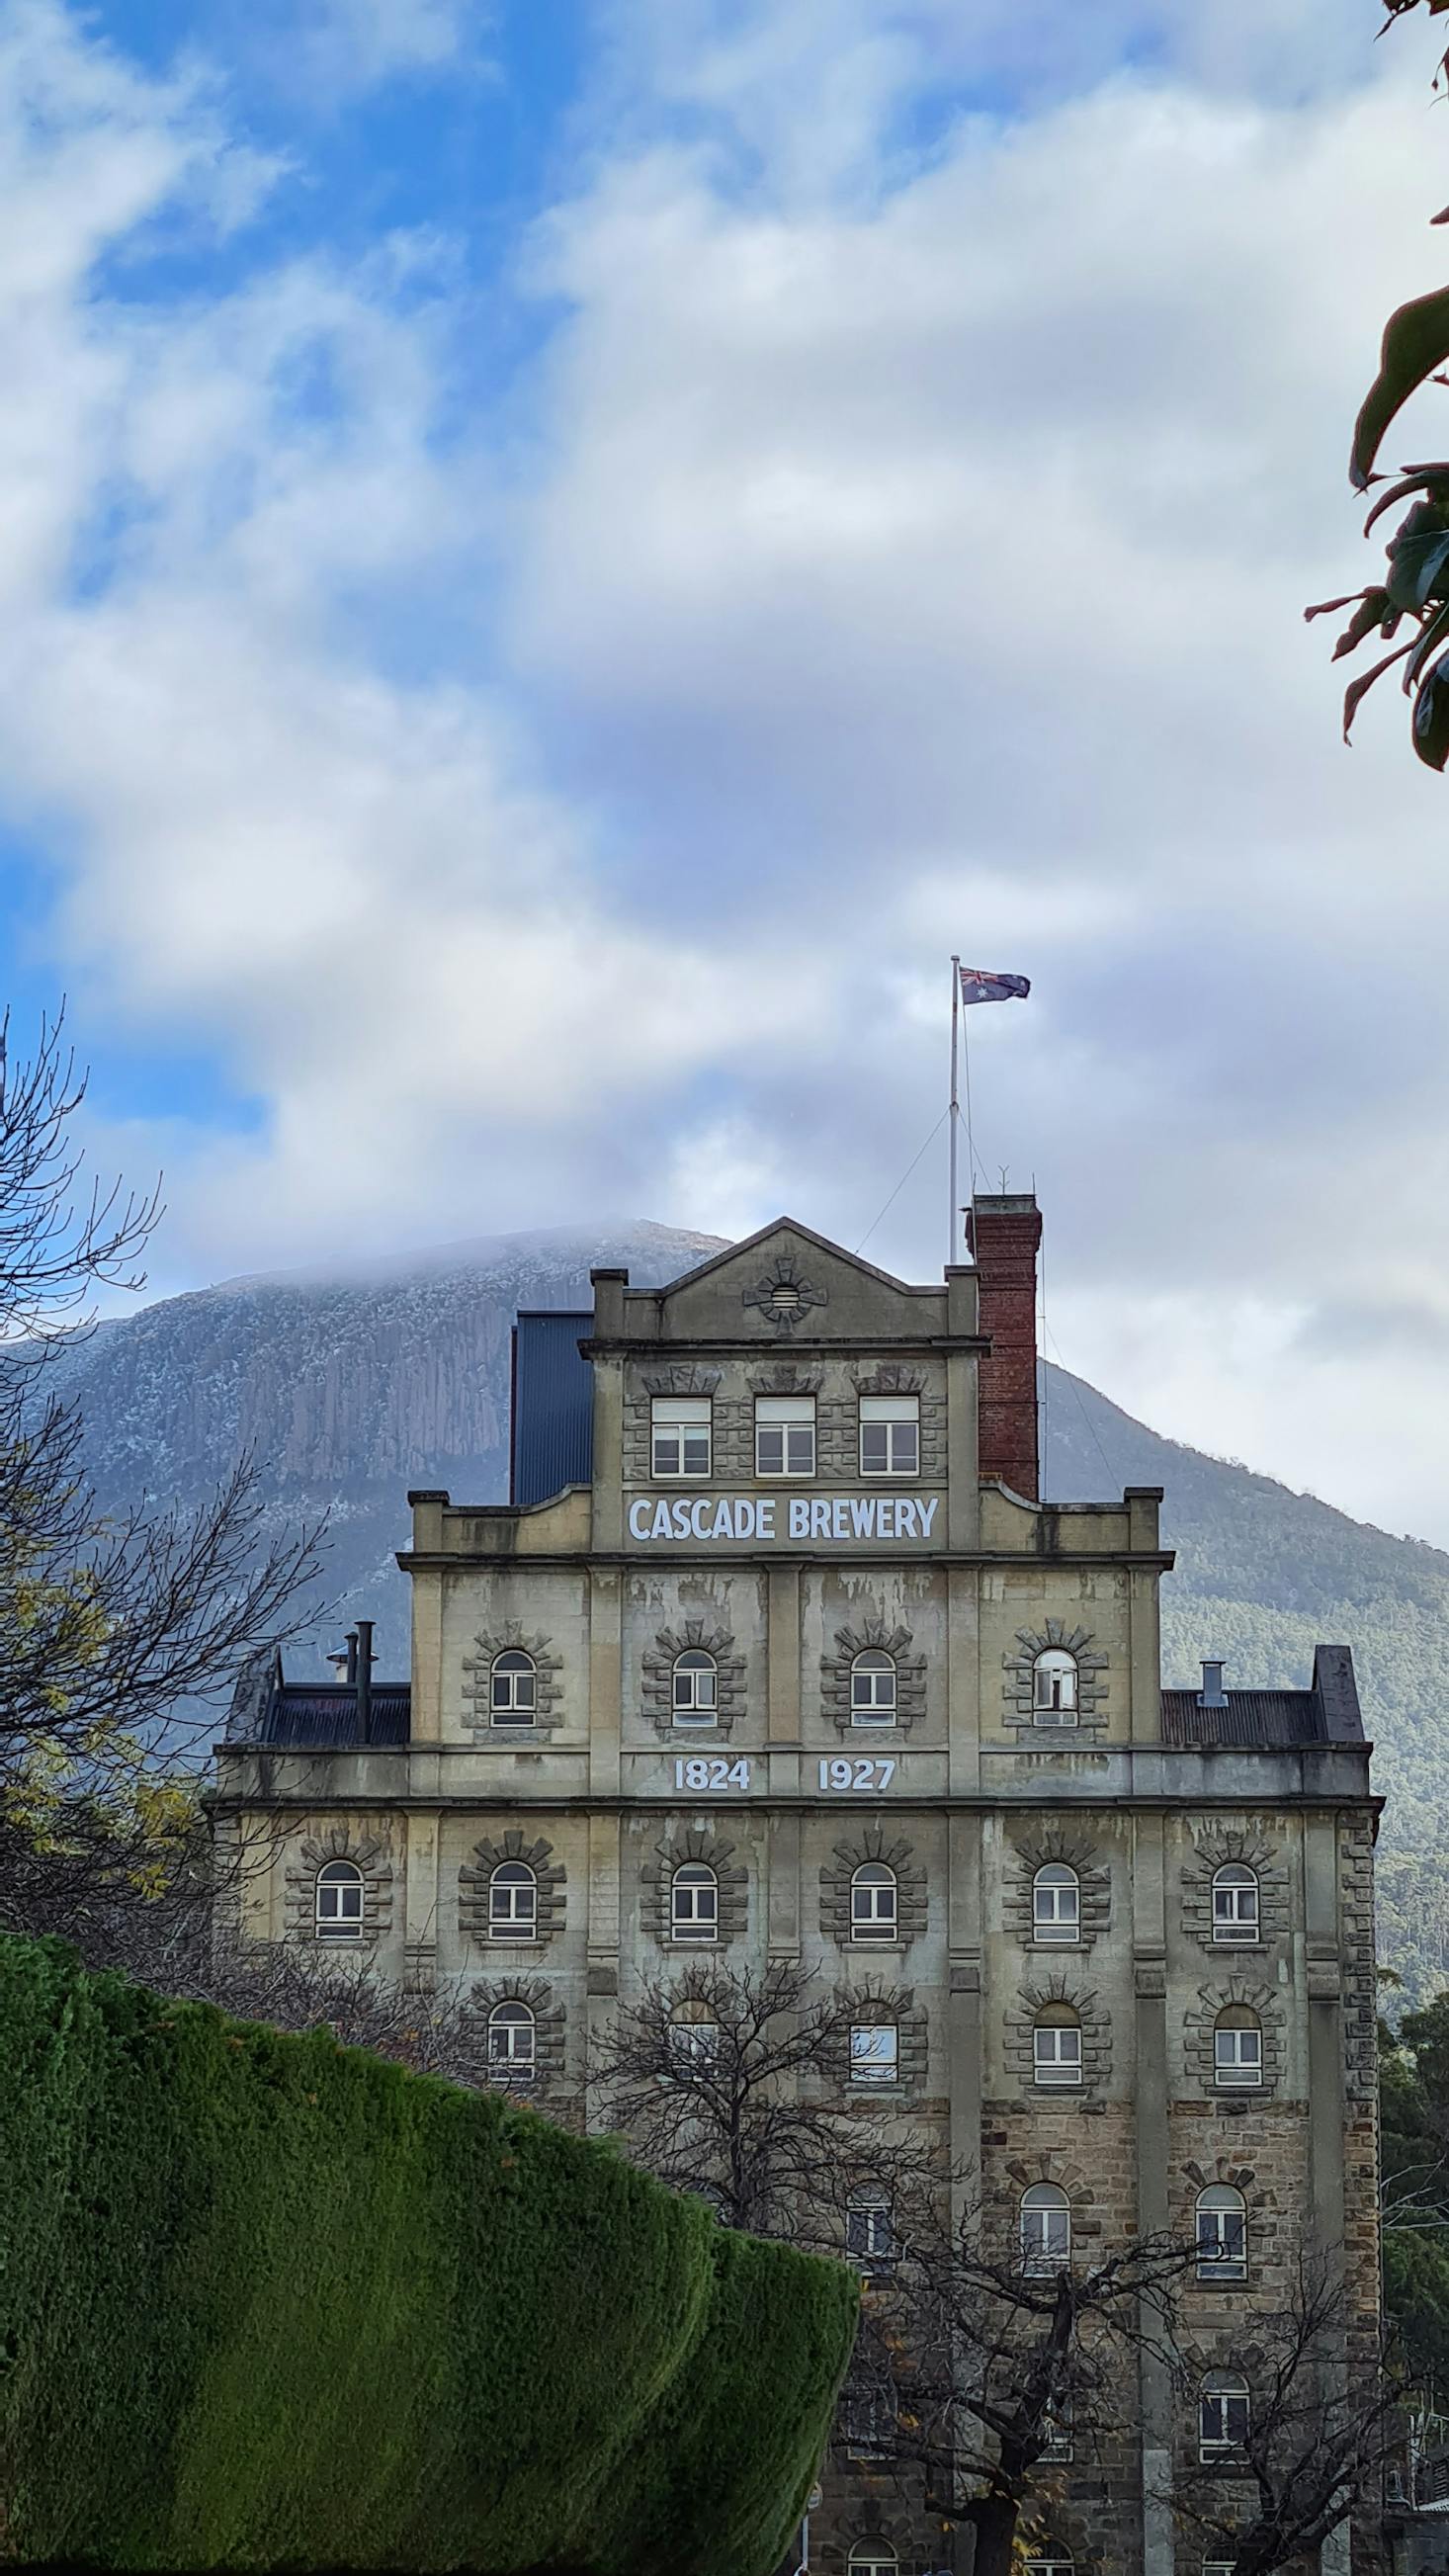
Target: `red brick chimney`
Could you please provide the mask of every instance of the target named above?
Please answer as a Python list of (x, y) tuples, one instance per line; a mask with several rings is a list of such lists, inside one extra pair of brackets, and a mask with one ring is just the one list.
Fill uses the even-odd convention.
[(980, 1331), (992, 1340), (991, 1354), (980, 1363), (979, 1470), (983, 1477), (996, 1477), (1026, 1499), (1039, 1499), (1036, 1309), (1037, 1256), (1043, 1222), (1033, 1193), (976, 1197), (967, 1218), (968, 1238), (978, 1271)]

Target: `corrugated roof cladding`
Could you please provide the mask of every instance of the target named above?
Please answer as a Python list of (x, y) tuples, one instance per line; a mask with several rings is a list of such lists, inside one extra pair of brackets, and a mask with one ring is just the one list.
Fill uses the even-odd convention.
[[(283, 1684), (272, 1692), (260, 1729), (260, 1742), (277, 1747), (358, 1747), (356, 1692), (344, 1685)], [(373, 1683), (369, 1743), (378, 1746), (405, 1746), (410, 1736), (410, 1685)]]
[(547, 1501), (570, 1485), (589, 1483), (592, 1476), (592, 1370), (578, 1346), (593, 1331), (594, 1317), (589, 1310), (520, 1310), (513, 1329), (513, 1368), (510, 1502), (519, 1509)]
[(1327, 1742), (1328, 1736), (1319, 1695), (1312, 1690), (1266, 1689), (1229, 1690), (1225, 1709), (1200, 1708), (1196, 1690), (1164, 1689), (1161, 1694), (1164, 1741), (1178, 1746), (1232, 1749), (1284, 1749)]

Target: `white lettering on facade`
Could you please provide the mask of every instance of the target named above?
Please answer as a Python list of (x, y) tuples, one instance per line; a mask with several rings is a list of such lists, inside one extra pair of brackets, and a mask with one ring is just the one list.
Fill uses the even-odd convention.
[(845, 1496), (733, 1497), (710, 1494), (669, 1498), (634, 1497), (626, 1514), (629, 1537), (637, 1543), (683, 1540), (708, 1545), (722, 1541), (775, 1543), (777, 1503), (785, 1501), (785, 1525), (777, 1534), (795, 1544), (930, 1539), (941, 1498), (898, 1495)]

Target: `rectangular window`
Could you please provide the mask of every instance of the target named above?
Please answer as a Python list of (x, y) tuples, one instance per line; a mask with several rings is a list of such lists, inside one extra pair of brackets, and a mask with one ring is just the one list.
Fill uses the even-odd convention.
[(880, 2267), (893, 2261), (894, 2247), (890, 2213), (887, 2203), (860, 2200), (851, 2204), (847, 2212), (847, 2253), (853, 2260)]
[(850, 2038), (850, 2078), (853, 2083), (889, 2084), (896, 2081), (898, 2069), (898, 2033), (895, 2025), (873, 2024), (852, 2027)]
[(652, 1472), (655, 1478), (708, 1478), (712, 1469), (712, 1410), (710, 1397), (664, 1397), (652, 1399)]
[(1199, 2207), (1197, 2213), (1196, 2254), (1196, 2276), (1204, 2282), (1235, 2282), (1247, 2279), (1245, 2215), (1241, 2209)]
[(917, 1477), (920, 1460), (919, 1399), (917, 1395), (861, 1396), (860, 1401), (860, 1471), (863, 1476)]
[(778, 1397), (757, 1397), (755, 1405), (755, 1464), (758, 1477), (812, 1477), (816, 1471), (816, 1431), (815, 1398), (807, 1394)]
[(1262, 2081), (1262, 2034), (1257, 2027), (1230, 2026), (1219, 2026), (1214, 2033), (1215, 2084), (1220, 2088), (1257, 2087)]
[(1081, 2029), (1077, 2026), (1046, 2024), (1037, 2026), (1033, 2033), (1034, 2072), (1037, 2084), (1045, 2086), (1078, 2086), (1082, 2079)]

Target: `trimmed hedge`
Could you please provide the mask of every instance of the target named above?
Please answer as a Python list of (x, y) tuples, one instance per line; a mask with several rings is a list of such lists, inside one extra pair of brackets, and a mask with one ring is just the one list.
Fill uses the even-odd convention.
[(7, 2556), (125, 2568), (336, 2566), (573, 2572), (581, 2576), (765, 2576), (780, 2560), (818, 2459), (854, 2332), (857, 2286), (847, 2269), (721, 2231), (704, 2203), (672, 2195), (633, 2169), (607, 2140), (576, 2140), (506, 2099), (467, 2092), (314, 2036), (288, 2036), (82, 1970), (61, 1944), (0, 1938), (0, 2489)]

